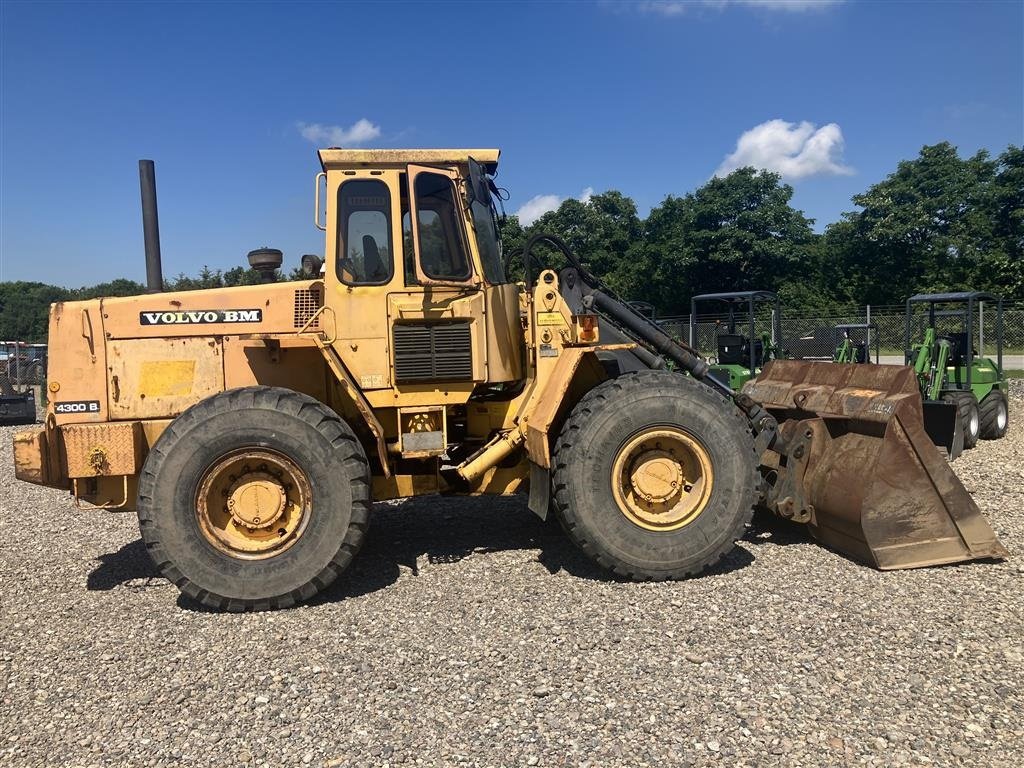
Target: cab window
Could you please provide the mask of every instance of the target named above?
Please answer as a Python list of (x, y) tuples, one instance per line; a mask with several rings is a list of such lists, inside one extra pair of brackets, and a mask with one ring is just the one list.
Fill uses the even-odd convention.
[(430, 279), (461, 281), (468, 280), (472, 274), (470, 262), (464, 244), (460, 222), (460, 208), (457, 201), (455, 186), (448, 176), (431, 173), (420, 173), (415, 175), (413, 186), (418, 216), (419, 253), (423, 272)]
[(337, 250), (336, 270), (340, 280), (348, 284), (363, 285), (383, 284), (389, 282), (393, 273), (391, 215), (391, 198), (388, 186), (381, 180), (354, 179), (343, 183), (338, 192), (339, 228)]
[(500, 243), (495, 216), (491, 207), (480, 200), (474, 200), (471, 209), (478, 248), (485, 278), (490, 284), (499, 284), (507, 282), (505, 274)]

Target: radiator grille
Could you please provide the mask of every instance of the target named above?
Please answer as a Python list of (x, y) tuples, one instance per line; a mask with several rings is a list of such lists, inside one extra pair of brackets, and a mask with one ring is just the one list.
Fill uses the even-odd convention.
[(472, 366), (471, 337), (469, 320), (438, 323), (401, 323), (394, 326), (394, 340), (395, 378), (397, 382), (472, 380)]
[[(296, 289), (294, 299), (294, 328), (303, 328), (322, 305), (322, 286), (314, 285), (307, 289)], [(320, 318), (317, 317), (308, 327), (313, 328), (320, 328)]]

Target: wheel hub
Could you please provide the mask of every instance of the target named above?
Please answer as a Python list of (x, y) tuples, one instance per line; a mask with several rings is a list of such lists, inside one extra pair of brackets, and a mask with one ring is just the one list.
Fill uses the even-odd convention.
[(229, 488), (227, 505), (234, 521), (251, 529), (270, 526), (282, 516), (287, 503), (286, 491), (279, 480), (267, 472), (251, 472), (237, 479)]
[(633, 523), (648, 530), (669, 531), (683, 527), (700, 515), (709, 501), (713, 478), (710, 456), (700, 443), (680, 429), (667, 427), (644, 431), (627, 441), (617, 454), (612, 473), (613, 494), (621, 512)]
[(662, 503), (677, 495), (680, 491), (683, 479), (682, 464), (666, 451), (656, 449), (644, 451), (633, 461), (630, 472), (630, 482), (637, 495), (650, 502)]
[(233, 557), (244, 559), (259, 559), (273, 556), (290, 547), (303, 534), (310, 515), (312, 496), (310, 484), (304, 472), (289, 458), (274, 451), (254, 448), (237, 450), (225, 455), (206, 470), (197, 493), (196, 508), (200, 530), (207, 541), (217, 549)]

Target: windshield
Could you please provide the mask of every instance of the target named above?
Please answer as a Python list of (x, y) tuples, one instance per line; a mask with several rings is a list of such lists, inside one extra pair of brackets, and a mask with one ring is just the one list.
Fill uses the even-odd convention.
[(485, 279), (492, 284), (500, 284), (508, 281), (505, 275), (495, 202), (493, 197), (494, 185), (487, 176), (485, 168), (473, 158), (469, 158), (469, 183), (468, 196), (471, 201), (470, 208)]
[(501, 249), (493, 203), (489, 200), (485, 203), (479, 200), (475, 200), (471, 205), (471, 210), (477, 242), (485, 278), (489, 283), (498, 284), (507, 282), (504, 271)]

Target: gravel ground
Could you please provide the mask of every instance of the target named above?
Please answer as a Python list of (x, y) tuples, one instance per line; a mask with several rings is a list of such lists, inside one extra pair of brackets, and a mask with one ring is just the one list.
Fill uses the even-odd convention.
[(864, 568), (810, 542), (800, 529), (776, 525), (754, 531), (715, 573), (688, 582), (640, 585), (609, 580), (578, 554), (555, 527), (539, 523), (518, 499), (427, 499), (378, 506), (372, 534), (350, 573), (313, 605), (271, 614), (219, 615), (183, 603), (174, 587), (157, 578), (140, 542), (133, 514), (77, 513), (63, 494), (13, 481), (9, 428), (0, 431), (0, 764), (22, 766), (310, 765), (314, 766), (465, 765), (495, 766), (876, 765), (1020, 765), (1024, 758), (1024, 389), (1015, 389), (1012, 434), (964, 455), (954, 466), (1013, 555), (1010, 561), (887, 573)]

